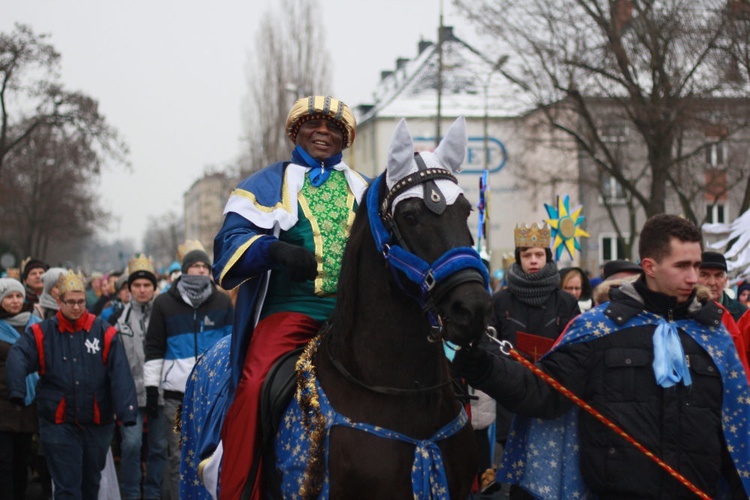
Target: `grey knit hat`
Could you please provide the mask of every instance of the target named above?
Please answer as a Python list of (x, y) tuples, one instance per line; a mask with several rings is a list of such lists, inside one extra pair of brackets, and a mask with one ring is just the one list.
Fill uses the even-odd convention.
[(51, 289), (55, 286), (58, 280), (61, 275), (66, 273), (68, 271), (66, 269), (58, 267), (52, 267), (46, 271), (42, 276), (42, 280), (44, 288), (42, 293), (50, 294)]
[(0, 301), (2, 301), (5, 297), (14, 292), (20, 292), (24, 298), (26, 293), (24, 285), (19, 281), (13, 278), (0, 278)]

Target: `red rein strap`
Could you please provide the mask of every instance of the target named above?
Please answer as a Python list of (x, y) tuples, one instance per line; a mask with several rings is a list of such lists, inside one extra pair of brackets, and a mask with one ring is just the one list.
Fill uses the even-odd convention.
[(607, 418), (535, 365), (530, 362), (525, 358), (515, 349), (511, 348), (509, 354), (515, 359), (525, 366), (559, 392), (589, 413), (602, 423), (622, 437), (640, 451), (655, 462), (691, 491), (701, 498), (711, 500), (711, 497), (705, 493), (686, 478), (650, 451), (628, 434), (616, 424)]

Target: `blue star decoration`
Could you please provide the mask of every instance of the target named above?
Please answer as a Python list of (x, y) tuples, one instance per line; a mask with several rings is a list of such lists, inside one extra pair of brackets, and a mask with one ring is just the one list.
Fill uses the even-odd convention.
[(578, 206), (571, 214), (569, 196), (565, 194), (562, 198), (558, 195), (556, 199), (556, 207), (545, 203), (545, 207), (550, 218), (545, 220), (551, 229), (553, 240), (552, 248), (555, 255), (555, 260), (559, 261), (564, 249), (566, 250), (572, 259), (576, 250), (580, 251), (581, 249), (579, 237), (590, 237), (586, 231), (579, 227), (586, 219), (582, 214), (583, 206)]

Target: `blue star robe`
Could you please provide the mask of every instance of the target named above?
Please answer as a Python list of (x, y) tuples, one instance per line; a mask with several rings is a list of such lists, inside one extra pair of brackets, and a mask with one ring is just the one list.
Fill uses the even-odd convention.
[[(206, 491), (197, 476), (196, 465), (211, 455), (219, 444), (224, 416), (232, 402), (234, 391), (240, 378), (248, 345), (262, 308), (272, 265), (267, 253), (267, 246), (276, 241), (280, 233), (293, 227), (298, 221), (298, 196), (304, 184), (305, 176), (313, 168), (287, 162), (278, 162), (264, 168), (242, 181), (231, 194), (224, 211), (225, 221), (214, 242), (214, 257), (213, 274), (217, 283), (225, 289), (233, 289), (239, 286), (231, 342), (221, 341), (204, 354), (212, 359), (211, 363), (198, 363), (188, 380), (183, 411), (183, 495), (187, 498), (206, 498)], [(359, 201), (368, 185), (367, 179), (341, 162), (331, 168), (344, 173), (350, 194), (350, 206)], [(198, 371), (207, 370), (211, 367), (209, 376)], [(190, 397), (199, 399), (187, 404)]]
[[(549, 420), (515, 416), (498, 475), (499, 480), (520, 485), (537, 497), (574, 499), (593, 498), (583, 480), (579, 466), (578, 416), (579, 408), (575, 406), (557, 419)], [(722, 414), (724, 436), (734, 464), (738, 471), (746, 492), (750, 495), (750, 391), (742, 366), (731, 338), (722, 325), (718, 327), (708, 327), (693, 320), (678, 320), (673, 323), (689, 335), (709, 354), (721, 373), (724, 391)], [(561, 346), (594, 340), (623, 329), (637, 326), (658, 324), (660, 316), (644, 311), (630, 319), (625, 325), (619, 326), (604, 314), (609, 303), (604, 303), (575, 319), (554, 348), (545, 357)]]

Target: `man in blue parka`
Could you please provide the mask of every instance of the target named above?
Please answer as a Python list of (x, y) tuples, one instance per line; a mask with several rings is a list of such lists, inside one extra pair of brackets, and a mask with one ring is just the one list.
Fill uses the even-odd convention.
[(26, 375), (38, 371), (40, 378), (36, 390), (36, 397), (40, 438), (54, 485), (54, 498), (71, 498), (96, 499), (107, 453), (113, 436), (116, 417), (126, 426), (135, 425), (137, 406), (135, 388), (123, 346), (115, 328), (86, 310), (85, 282), (81, 274), (69, 271), (59, 277), (57, 284), (59, 292), (57, 314), (28, 328), (9, 351), (7, 362), (7, 375), (10, 400), (22, 406), (26, 395)]

